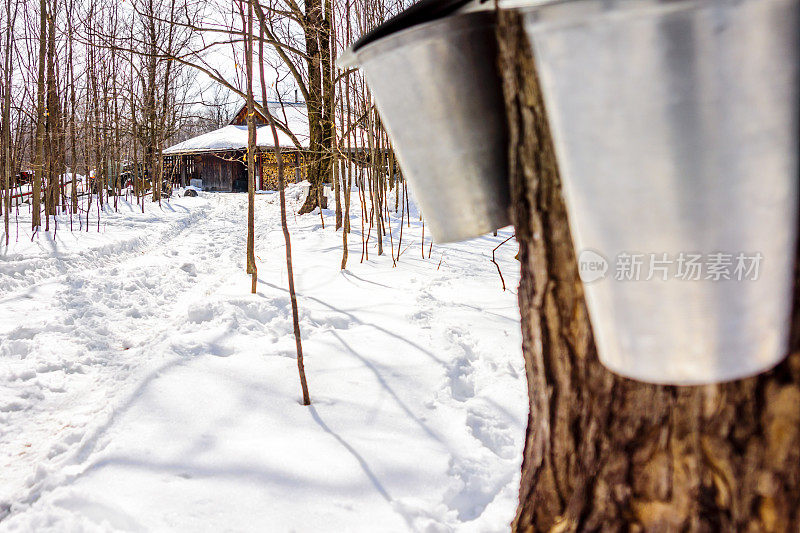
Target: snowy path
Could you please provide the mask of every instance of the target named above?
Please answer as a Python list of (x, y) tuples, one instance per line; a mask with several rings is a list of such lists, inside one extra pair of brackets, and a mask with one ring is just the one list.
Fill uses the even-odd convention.
[[(0, 402), (0, 447), (4, 474), (3, 493), (18, 494), (21, 487), (34, 485), (47, 471), (42, 467), (35, 473), (32, 467), (78, 449), (92, 423), (105, 415), (109, 404), (131, 380), (131, 375), (148, 360), (148, 350), (171, 333), (170, 320), (172, 301), (191, 288), (190, 272), (174, 269), (174, 264), (161, 252), (182, 247), (188, 233), (194, 232), (193, 223), (202, 223), (205, 207), (193, 212), (186, 210), (153, 236), (151, 242), (141, 236), (119, 235), (115, 241), (75, 253), (12, 255), (4, 265), (14, 266), (17, 273), (30, 268), (37, 283), (29, 285), (27, 279), (6, 281), (5, 286), (23, 286), (4, 293), (0, 300), (3, 309), (0, 351), (4, 361)], [(90, 229), (88, 238), (98, 238)], [(113, 234), (117, 228), (105, 228)]]
[[(174, 200), (163, 210), (107, 216), (107, 230), (86, 242), (63, 231), (57, 252), (50, 246), (22, 243), (0, 258), (0, 383), (0, 530), (19, 531), (221, 531), (503, 531), (513, 516), (526, 409), (515, 291), (501, 292), (490, 250), (509, 234), (434, 249), (431, 259), (420, 259), (419, 227), (404, 228), (404, 243), (412, 244), (396, 267), (372, 247), (369, 262), (360, 263), (360, 234), (351, 234), (348, 271), (339, 271), (341, 233), (319, 229), (319, 216), (291, 219), (304, 348), (313, 407), (300, 406), (282, 240), (275, 195), (257, 196), (258, 295), (250, 295), (248, 277), (243, 273), (245, 196), (220, 194)], [(498, 253), (508, 287), (517, 287), (516, 249), (509, 244)], [(14, 275), (34, 267), (36, 275)]]

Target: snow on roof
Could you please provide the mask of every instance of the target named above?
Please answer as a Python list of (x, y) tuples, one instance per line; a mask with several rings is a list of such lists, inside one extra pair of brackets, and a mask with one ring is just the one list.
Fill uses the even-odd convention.
[[(164, 155), (198, 152), (241, 150), (246, 149), (248, 142), (248, 126), (229, 125), (214, 131), (192, 138), (163, 150)], [(274, 147), (273, 135), (270, 126), (264, 125), (257, 128), (256, 133), (258, 147)], [(294, 143), (286, 133), (278, 130), (278, 138), (282, 148), (295, 148)], [(295, 134), (303, 147), (308, 147), (308, 135), (301, 137)]]
[[(190, 139), (172, 146), (163, 151), (164, 155), (168, 155), (222, 151), (245, 150), (248, 142), (247, 126), (231, 124), (224, 127)], [(292, 132), (300, 144), (302, 148), (309, 148), (309, 128), (307, 108), (305, 102), (285, 103), (269, 101), (268, 106), (276, 122), (283, 125)], [(264, 148), (274, 148), (274, 143), (272, 132), (269, 125), (262, 125), (257, 127), (257, 146)], [(290, 136), (278, 128), (278, 139), (282, 148), (292, 149), (296, 147)], [(352, 148), (360, 148), (367, 143), (358, 135), (353, 135), (349, 141)], [(337, 124), (337, 133), (340, 138), (342, 133)], [(235, 116), (242, 112), (240, 108)]]
[[(246, 149), (248, 141), (247, 125), (229, 125), (219, 129), (187, 140), (172, 146), (162, 151), (165, 155), (196, 152), (239, 150)], [(309, 128), (306, 103), (296, 103), (282, 104), (278, 102), (268, 102), (269, 109), (276, 121), (285, 126), (293, 133), (302, 147), (307, 148), (309, 144)], [(273, 134), (268, 124), (257, 127), (257, 147), (274, 147)], [(289, 135), (278, 129), (278, 140), (282, 148), (295, 148), (296, 146)]]

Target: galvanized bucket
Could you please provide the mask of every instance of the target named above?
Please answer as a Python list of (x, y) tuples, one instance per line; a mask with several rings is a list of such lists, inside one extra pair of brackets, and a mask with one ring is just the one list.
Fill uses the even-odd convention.
[(797, 226), (800, 32), (798, 0), (710, 0), (704, 1), (578, 0), (525, 9), (525, 25), (535, 53), (563, 180), (563, 186), (600, 359), (611, 371), (643, 381), (670, 384), (701, 384), (737, 379), (764, 371), (779, 363), (787, 353)]
[(453, 15), (401, 29), (361, 46), (354, 46), (338, 64), (360, 65), (363, 69), (377, 107), (391, 138), (404, 176), (409, 180), (434, 239), (439, 242), (451, 242), (479, 236), (510, 223), (506, 149), (506, 123), (501, 84), (496, 67), (497, 51), (494, 14), (489, 11), (462, 15)]

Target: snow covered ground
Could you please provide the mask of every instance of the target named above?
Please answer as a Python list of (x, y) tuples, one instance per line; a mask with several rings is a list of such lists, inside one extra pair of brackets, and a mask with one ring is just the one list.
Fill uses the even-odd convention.
[[(434, 245), (431, 258), (420, 258), (420, 224), (414, 219), (403, 235), (404, 253), (395, 269), (388, 254), (378, 257), (373, 233), (368, 261), (362, 262), (358, 200), (354, 193), (349, 268), (340, 272), (341, 232), (334, 233), (332, 212), (325, 211), (326, 229), (320, 229), (320, 215), (289, 216), (303, 340), (312, 407), (301, 406), (277, 193), (256, 196), (259, 292), (252, 296), (244, 265), (246, 195), (201, 193), (198, 198), (176, 198), (142, 212), (126, 204), (102, 215), (99, 233), (93, 214), (88, 232), (68, 232), (69, 219), (61, 219), (55, 239), (43, 232), (31, 241), (24, 212), (18, 240), (0, 251), (0, 531), (506, 531), (515, 509), (527, 405), (515, 293), (519, 275), (513, 239), (497, 252), (509, 291), (503, 292), (490, 252), (511, 230), (456, 245)], [(400, 216), (392, 224), (396, 244)]]

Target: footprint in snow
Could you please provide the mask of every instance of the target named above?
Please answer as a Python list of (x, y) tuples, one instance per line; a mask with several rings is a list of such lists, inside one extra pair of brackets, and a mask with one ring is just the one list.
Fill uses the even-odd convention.
[(462, 521), (469, 521), (478, 518), (493, 500), (502, 484), (503, 480), (498, 479), (497, 472), (493, 464), (473, 459), (465, 458), (457, 459), (453, 458), (448, 473), (455, 482), (455, 486), (449, 491), (449, 495), (445, 496), (445, 501), (449, 507), (457, 512), (458, 518)]
[(7, 334), (6, 338), (15, 340), (22, 339), (30, 340), (40, 333), (40, 330), (34, 328), (19, 326), (12, 330)]
[(196, 276), (197, 274), (196, 266), (192, 263), (185, 263), (179, 268), (191, 276)]
[(18, 400), (13, 400), (1, 406), (0, 407), (0, 412), (16, 412), (24, 410), (27, 406), (27, 404)]
[(188, 321), (195, 323), (203, 323), (212, 320), (217, 315), (218, 309), (216, 305), (207, 301), (206, 303), (199, 303), (190, 305), (187, 311)]
[(407, 316), (408, 320), (419, 325), (424, 329), (431, 329), (431, 323), (433, 320), (433, 314), (431, 310), (425, 309), (421, 309)]
[(476, 388), (475, 369), (473, 363), (476, 358), (475, 347), (468, 332), (460, 328), (454, 327), (449, 327), (446, 332), (446, 336), (451, 349), (462, 354), (452, 360), (448, 368), (447, 375), (453, 398), (462, 402), (473, 398), (476, 394)]
[(469, 400), (475, 396), (475, 381), (474, 370), (471, 363), (467, 357), (462, 356), (456, 359), (448, 370), (447, 375), (452, 396), (456, 400), (462, 402)]
[(31, 353), (31, 342), (26, 340), (8, 340), (8, 341), (0, 343), (0, 355), (12, 358), (24, 358)]
[(508, 460), (513, 459), (516, 455), (516, 447), (512, 430), (507, 423), (502, 421), (500, 414), (491, 412), (488, 408), (475, 408), (468, 411), (466, 420), (467, 426), (471, 434), (487, 448), (500, 457)]

